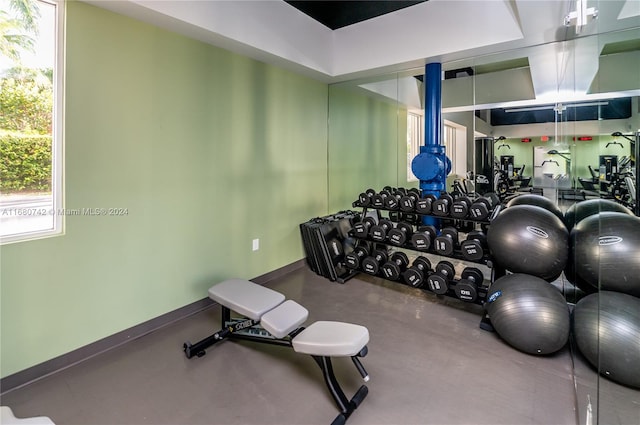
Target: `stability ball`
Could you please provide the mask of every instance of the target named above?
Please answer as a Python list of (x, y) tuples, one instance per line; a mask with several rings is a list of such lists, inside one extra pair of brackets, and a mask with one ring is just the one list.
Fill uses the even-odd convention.
[(619, 212), (605, 212), (598, 214), (592, 215), (579, 222), (571, 232), (570, 242), (576, 276), (594, 288), (625, 293), (635, 296), (640, 298), (640, 218)]
[(640, 389), (640, 332), (640, 299), (626, 294), (608, 291), (602, 291), (596, 294), (589, 295), (579, 301), (575, 306), (573, 314), (573, 331), (578, 348), (591, 365), (599, 369), (599, 373), (617, 383)]
[(488, 245), (496, 263), (500, 266), (515, 273), (527, 273), (551, 281), (556, 279), (562, 272), (567, 260), (569, 248), (568, 242), (569, 234), (562, 220), (551, 212), (538, 206), (528, 205), (516, 205), (505, 209), (492, 221), (489, 227), (487, 237)]
[(531, 205), (538, 206), (547, 210), (551, 212), (563, 221), (564, 221), (564, 215), (558, 206), (554, 202), (547, 198), (541, 195), (533, 194), (522, 194), (512, 199), (507, 203), (507, 207), (519, 205)]
[(504, 276), (496, 280), (490, 288), (485, 305), (490, 321), (498, 335), (513, 347), (526, 353), (541, 355), (553, 353), (563, 348), (568, 340), (570, 329), (570, 318), (568, 306), (561, 292), (555, 287), (543, 279), (530, 275), (517, 273)]
[(569, 231), (577, 224), (584, 219), (592, 215), (602, 212), (620, 212), (633, 215), (632, 211), (620, 204), (608, 199), (591, 199), (576, 203), (569, 207), (564, 215), (564, 221)]

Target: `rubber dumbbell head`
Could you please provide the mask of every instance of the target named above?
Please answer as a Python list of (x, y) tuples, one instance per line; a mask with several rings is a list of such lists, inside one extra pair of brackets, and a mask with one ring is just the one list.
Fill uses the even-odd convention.
[(447, 193), (442, 193), (438, 199), (432, 203), (432, 214), (439, 216), (449, 216), (451, 207), (453, 203), (453, 197)]
[(484, 278), (483, 273), (478, 268), (468, 267), (463, 270), (461, 276), (461, 280), (456, 285), (454, 290), (458, 299), (467, 302), (476, 302), (478, 295), (478, 287), (482, 285)]
[(395, 252), (387, 262), (382, 265), (382, 273), (384, 277), (390, 280), (398, 280), (403, 272), (406, 268), (409, 262), (408, 258), (406, 254), (402, 252)]
[(410, 190), (405, 195), (400, 198), (400, 203), (399, 207), (401, 211), (406, 212), (411, 212), (415, 211), (416, 202), (420, 196), (414, 192), (416, 191)]
[(404, 195), (402, 191), (398, 190), (395, 190), (390, 196), (386, 197), (384, 201), (385, 207), (386, 208), (390, 210), (394, 210), (398, 209), (400, 201), (400, 200)]
[(369, 255), (369, 252), (367, 248), (363, 246), (355, 247), (353, 251), (345, 256), (345, 264), (348, 269), (356, 270), (360, 268), (361, 261)]
[(386, 251), (377, 249), (373, 253), (373, 255), (367, 257), (362, 260), (362, 270), (366, 273), (373, 275), (377, 275), (380, 269), (380, 265), (387, 261), (388, 255)]
[(463, 257), (467, 260), (472, 261), (478, 261), (482, 259), (487, 251), (486, 235), (481, 231), (473, 231), (468, 233), (466, 240), (461, 243), (461, 249)]
[(353, 229), (353, 235), (359, 238), (366, 238), (369, 234), (372, 227), (376, 225), (376, 220), (372, 217), (366, 217), (361, 221), (354, 224)]
[(376, 208), (384, 208), (385, 206), (385, 199), (390, 196), (391, 196), (391, 192), (388, 190), (383, 189), (383, 190), (376, 194), (372, 196), (371, 201), (371, 206), (375, 207)]
[(411, 267), (406, 270), (403, 274), (404, 281), (409, 285), (417, 288), (422, 287), (425, 282), (425, 278), (431, 270), (431, 264), (428, 258), (422, 256), (418, 256), (414, 261)]
[(429, 225), (425, 226), (420, 226), (415, 233), (411, 236), (411, 245), (416, 249), (422, 251), (426, 251), (430, 249), (436, 236), (436, 230), (434, 226)]
[(441, 232), (439, 236), (435, 238), (434, 245), (436, 252), (441, 255), (449, 256), (453, 254), (455, 249), (458, 245), (458, 231), (453, 227), (446, 227), (441, 230)]
[(371, 189), (367, 189), (367, 190), (359, 195), (358, 200), (359, 204), (364, 207), (369, 206), (371, 202), (371, 198), (376, 194), (375, 190)]
[(465, 195), (460, 196), (453, 201), (450, 212), (450, 216), (454, 218), (461, 219), (466, 218), (469, 212), (469, 208), (472, 204), (471, 200)]
[(433, 194), (429, 194), (424, 197), (417, 200), (416, 203), (415, 209), (418, 214), (428, 215), (432, 213), (432, 208), (433, 204), (437, 199)]
[(371, 239), (378, 242), (382, 242), (386, 240), (388, 231), (393, 228), (393, 224), (390, 220), (386, 219), (380, 219), (377, 225), (371, 227), (369, 235)]
[(404, 245), (411, 236), (413, 232), (413, 227), (411, 224), (404, 222), (399, 222), (394, 229), (388, 230), (388, 239), (390, 243), (395, 245), (400, 246)]
[(489, 216), (491, 212), (492, 208), (492, 204), (490, 200), (484, 197), (481, 197), (474, 200), (469, 210), (469, 216), (476, 220), (486, 220)]
[(435, 273), (431, 274), (427, 279), (427, 283), (429, 290), (439, 295), (446, 294), (452, 281), (453, 281), (455, 274), (455, 269), (452, 263), (445, 261), (440, 261), (436, 266)]

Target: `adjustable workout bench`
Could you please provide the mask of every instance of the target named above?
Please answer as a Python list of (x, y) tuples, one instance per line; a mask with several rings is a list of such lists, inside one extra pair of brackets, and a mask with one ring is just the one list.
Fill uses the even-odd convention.
[[(361, 386), (351, 400), (347, 399), (334, 374), (330, 357), (350, 357), (366, 383), (369, 377), (359, 359), (368, 353), (367, 345), (369, 338), (368, 329), (362, 326), (348, 323), (327, 321), (318, 321), (305, 328), (300, 326), (308, 319), (308, 311), (293, 300), (286, 300), (283, 294), (249, 281), (238, 279), (230, 279), (212, 286), (208, 291), (209, 297), (220, 304), (222, 308), (222, 329), (197, 343), (184, 342), (183, 349), (188, 359), (194, 356), (201, 357), (206, 354), (205, 349), (218, 342), (231, 338), (292, 347), (296, 352), (311, 355), (322, 371), (325, 382), (340, 412), (331, 425), (343, 424), (368, 394), (368, 389), (365, 385)], [(231, 318), (231, 311), (241, 314), (245, 318)]]

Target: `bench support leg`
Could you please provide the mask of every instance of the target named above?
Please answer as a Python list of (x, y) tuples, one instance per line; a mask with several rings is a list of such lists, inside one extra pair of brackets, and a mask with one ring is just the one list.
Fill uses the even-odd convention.
[(351, 400), (348, 400), (338, 382), (334, 373), (330, 357), (322, 356), (312, 356), (322, 371), (325, 382), (337, 406), (341, 413), (336, 417), (332, 423), (332, 425), (340, 425), (345, 423), (348, 418), (364, 399), (368, 393), (368, 388), (364, 385), (362, 385)]

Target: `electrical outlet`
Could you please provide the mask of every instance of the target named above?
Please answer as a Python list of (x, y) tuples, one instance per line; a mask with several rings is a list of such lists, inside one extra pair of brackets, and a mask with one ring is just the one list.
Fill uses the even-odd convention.
[(252, 247), (253, 251), (255, 251), (259, 250), (259, 239), (253, 239), (252, 243)]

